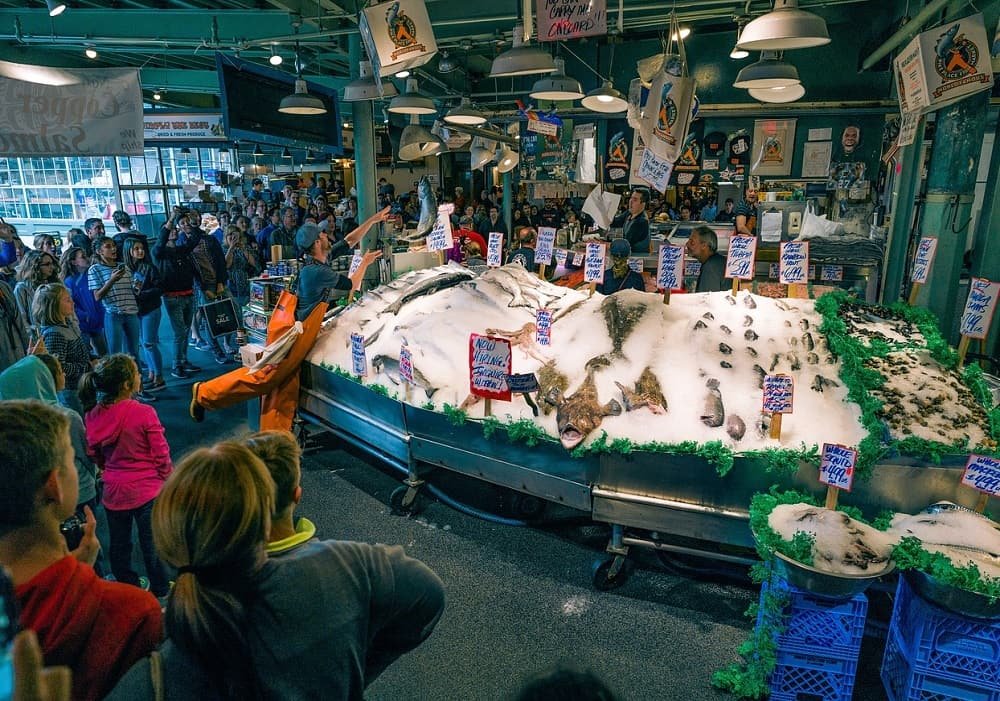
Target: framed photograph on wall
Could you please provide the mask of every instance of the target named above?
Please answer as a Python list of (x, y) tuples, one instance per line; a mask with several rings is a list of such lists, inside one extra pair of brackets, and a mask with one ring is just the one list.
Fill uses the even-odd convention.
[(791, 174), (796, 124), (796, 119), (755, 119), (753, 141), (753, 155), (751, 161), (751, 171), (752, 175), (771, 176), (787, 176)]
[(801, 168), (801, 178), (825, 178), (829, 174), (832, 151), (832, 141), (811, 142), (803, 144), (803, 156)]

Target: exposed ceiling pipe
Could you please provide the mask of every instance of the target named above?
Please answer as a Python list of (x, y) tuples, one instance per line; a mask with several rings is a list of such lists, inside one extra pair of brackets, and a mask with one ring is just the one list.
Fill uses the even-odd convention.
[(449, 130), (460, 132), (513, 146), (517, 146), (518, 140), (514, 137), (509, 136), (503, 133), (484, 129), (477, 127), (466, 125), (453, 124), (449, 123), (447, 126)]
[[(887, 41), (877, 48), (863, 61), (859, 73), (868, 70), (905, 41), (918, 32), (930, 18), (954, 0), (931, 0), (931, 2), (922, 8), (915, 16), (892, 35)], [(968, 3), (964, 0), (959, 0), (959, 8)]]

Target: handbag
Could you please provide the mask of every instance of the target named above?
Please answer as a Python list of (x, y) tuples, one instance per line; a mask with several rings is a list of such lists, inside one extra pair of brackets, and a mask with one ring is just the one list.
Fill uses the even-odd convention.
[[(662, 65), (653, 78), (641, 122), (640, 135), (647, 148), (659, 159), (674, 163), (681, 154), (693, 116), (695, 81), (688, 74), (688, 69), (683, 40), (677, 39), (677, 54), (664, 52)], [(679, 25), (675, 15), (671, 14), (670, 25), (671, 36), (679, 36)]]

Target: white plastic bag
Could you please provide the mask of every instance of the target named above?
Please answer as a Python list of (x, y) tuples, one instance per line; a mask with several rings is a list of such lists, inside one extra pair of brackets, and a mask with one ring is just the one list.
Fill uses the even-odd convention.
[(799, 235), (796, 240), (804, 240), (818, 238), (828, 238), (833, 236), (842, 235), (843, 227), (840, 223), (829, 221), (826, 215), (817, 215), (813, 204), (811, 201), (807, 203), (806, 208), (803, 214)]

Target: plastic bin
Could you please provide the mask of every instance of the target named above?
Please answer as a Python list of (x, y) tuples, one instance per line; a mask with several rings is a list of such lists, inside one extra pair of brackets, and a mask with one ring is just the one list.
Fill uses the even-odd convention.
[(927, 672), (913, 664), (908, 660), (897, 638), (897, 631), (889, 630), (881, 673), (883, 684), (889, 701), (942, 701), (959, 700), (966, 701), (1000, 701), (1000, 689), (995, 685), (980, 685), (967, 678), (962, 679)]
[[(770, 583), (765, 582), (762, 587), (761, 601), (770, 587), (775, 587), (789, 594), (790, 602), (786, 609), (786, 628), (777, 641), (777, 649), (805, 654), (814, 654), (818, 651), (827, 656), (850, 660), (857, 660), (864, 632), (868, 602), (864, 592), (848, 600), (827, 599), (797, 588), (781, 579), (775, 577)], [(763, 606), (758, 615), (758, 625), (762, 624), (763, 612)]]
[(857, 669), (856, 654), (854, 660), (837, 659), (823, 654), (819, 648), (812, 654), (802, 654), (780, 650), (777, 653), (777, 661), (770, 683), (770, 700), (775, 701), (851, 701)]

